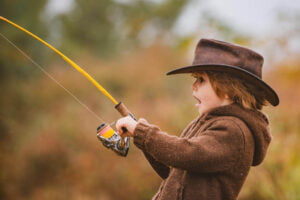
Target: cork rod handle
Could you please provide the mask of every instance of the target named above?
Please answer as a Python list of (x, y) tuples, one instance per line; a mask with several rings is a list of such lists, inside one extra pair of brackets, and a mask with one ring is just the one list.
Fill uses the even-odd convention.
[(130, 116), (135, 120), (137, 121), (135, 117), (134, 116), (122, 102), (119, 102), (115, 107), (116, 110), (124, 117), (129, 115)]

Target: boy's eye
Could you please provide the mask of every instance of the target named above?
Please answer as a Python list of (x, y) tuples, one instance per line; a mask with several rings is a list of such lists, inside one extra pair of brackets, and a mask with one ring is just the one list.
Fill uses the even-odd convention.
[(198, 77), (197, 79), (199, 83), (205, 82), (204, 81), (203, 77)]

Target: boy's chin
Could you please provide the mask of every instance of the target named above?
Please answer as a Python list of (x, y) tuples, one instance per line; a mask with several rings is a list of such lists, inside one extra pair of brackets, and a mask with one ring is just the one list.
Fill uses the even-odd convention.
[(208, 107), (203, 107), (203, 105), (198, 105), (197, 108), (199, 115), (201, 116), (205, 113), (209, 111), (211, 109), (213, 109)]
[(201, 105), (196, 105), (198, 104), (195, 105), (199, 114), (202, 115), (203, 113), (203, 109), (199, 106)]

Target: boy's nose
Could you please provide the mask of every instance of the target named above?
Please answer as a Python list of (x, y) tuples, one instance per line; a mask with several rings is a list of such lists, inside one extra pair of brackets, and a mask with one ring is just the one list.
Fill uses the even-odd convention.
[(194, 83), (192, 85), (192, 89), (193, 91), (197, 91), (198, 87), (197, 86), (197, 78)]

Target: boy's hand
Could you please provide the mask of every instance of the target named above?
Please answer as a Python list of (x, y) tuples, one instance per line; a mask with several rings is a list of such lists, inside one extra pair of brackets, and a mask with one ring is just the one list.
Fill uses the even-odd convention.
[[(116, 124), (116, 128), (119, 134), (123, 137), (124, 137), (128, 136), (133, 137), (133, 133), (136, 127), (137, 123), (137, 121), (136, 121), (129, 116), (126, 116), (126, 117), (119, 119)], [(127, 129), (127, 132), (124, 132), (122, 129), (123, 127)]]

